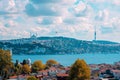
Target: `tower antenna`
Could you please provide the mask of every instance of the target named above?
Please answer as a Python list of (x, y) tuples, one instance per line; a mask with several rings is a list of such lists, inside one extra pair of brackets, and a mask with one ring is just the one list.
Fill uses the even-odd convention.
[(94, 41), (96, 41), (96, 27), (95, 25), (94, 34)]

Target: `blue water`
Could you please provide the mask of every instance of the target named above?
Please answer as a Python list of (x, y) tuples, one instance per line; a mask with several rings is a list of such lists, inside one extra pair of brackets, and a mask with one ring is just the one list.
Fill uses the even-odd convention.
[(79, 58), (79, 59), (83, 59), (89, 64), (97, 64), (104, 63), (113, 64), (115, 62), (120, 61), (120, 54), (76, 54), (74, 55), (13, 55), (12, 58), (14, 63), (16, 61), (14, 60), (19, 60), (21, 62), (24, 60), (22, 59), (26, 59), (30, 58), (32, 62), (37, 61), (35, 60), (40, 60), (44, 63), (46, 63), (47, 60), (52, 59), (53, 59), (57, 61), (63, 65), (65, 66), (69, 66), (74, 63), (75, 60)]

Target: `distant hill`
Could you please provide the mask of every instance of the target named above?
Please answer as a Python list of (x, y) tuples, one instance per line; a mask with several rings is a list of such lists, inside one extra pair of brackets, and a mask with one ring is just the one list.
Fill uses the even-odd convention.
[(39, 54), (75, 54), (92, 53), (120, 53), (120, 43), (113, 42), (107, 41), (98, 40), (96, 41), (89, 41), (79, 40), (71, 38), (61, 37), (37, 37), (35, 38), (26, 38), (20, 39), (8, 40), (4, 40), (0, 41), (0, 48), (5, 49), (11, 49), (13, 54), (26, 54), (30, 55)]
[(101, 44), (118, 44), (120, 43), (108, 41), (101, 40), (97, 40), (95, 41), (94, 42), (94, 43)]

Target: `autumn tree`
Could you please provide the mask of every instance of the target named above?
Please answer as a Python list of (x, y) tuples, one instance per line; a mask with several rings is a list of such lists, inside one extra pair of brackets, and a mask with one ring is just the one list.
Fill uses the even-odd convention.
[(47, 61), (46, 64), (47, 67), (50, 67), (54, 65), (57, 65), (59, 63), (56, 61), (51, 59)]
[(31, 76), (26, 79), (28, 80), (39, 80), (33, 76)]
[(77, 59), (73, 65), (71, 67), (69, 74), (69, 80), (90, 80), (90, 68), (89, 67), (84, 60)]
[(10, 74), (13, 67), (13, 65), (10, 52), (9, 50), (0, 50), (0, 75), (3, 79), (3, 80), (9, 77)]
[(29, 74), (31, 71), (31, 69), (29, 65), (27, 64), (26, 64), (22, 66), (22, 73), (25, 74)]
[(45, 65), (41, 62), (43, 61), (37, 60), (39, 61), (35, 61), (32, 65), (32, 72), (36, 72), (44, 69), (45, 67)]

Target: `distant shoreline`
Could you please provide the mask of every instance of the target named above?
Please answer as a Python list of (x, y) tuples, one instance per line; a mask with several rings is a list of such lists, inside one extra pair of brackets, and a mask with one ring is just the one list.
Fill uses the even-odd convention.
[(106, 54), (104, 55), (111, 54), (120, 54), (120, 52), (118, 53), (84, 53), (76, 54), (78, 53), (74, 54), (12, 54), (15, 55), (79, 55), (82, 54), (80, 55), (85, 54)]

